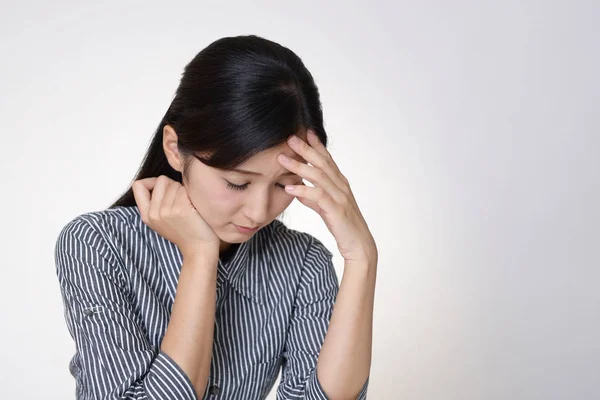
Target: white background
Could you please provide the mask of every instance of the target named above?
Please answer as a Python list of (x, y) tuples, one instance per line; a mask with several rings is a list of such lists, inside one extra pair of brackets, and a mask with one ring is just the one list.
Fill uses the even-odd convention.
[[(600, 296), (598, 287), (600, 280), (600, 78), (600, 4), (596, 1), (536, 1), (308, 2), (131, 2), (3, 1), (0, 14), (1, 209), (3, 213), (1, 249), (1, 399), (73, 399), (74, 383), (67, 366), (75, 348), (66, 328), (52, 254), (59, 229), (78, 214), (108, 207), (126, 188), (137, 169), (156, 126), (169, 105), (185, 64), (206, 45), (223, 36), (257, 34), (287, 46), (301, 56), (319, 85), (332, 154), (349, 180), (380, 249), (369, 399), (600, 399)], [(335, 242), (316, 213), (295, 201), (283, 219), (293, 228), (308, 231), (336, 250)], [(336, 254), (336, 265), (341, 277), (343, 262)]]

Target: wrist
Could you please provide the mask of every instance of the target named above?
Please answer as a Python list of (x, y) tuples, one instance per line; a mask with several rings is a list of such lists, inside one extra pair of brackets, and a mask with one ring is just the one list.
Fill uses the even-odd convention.
[(370, 247), (363, 248), (355, 251), (348, 255), (344, 257), (345, 262), (355, 263), (359, 264), (363, 263), (367, 264), (376, 264), (378, 260), (378, 251), (376, 246), (368, 246)]
[(199, 246), (192, 248), (187, 248), (181, 251), (184, 262), (204, 262), (208, 260), (218, 261), (219, 257), (219, 248), (212, 246)]

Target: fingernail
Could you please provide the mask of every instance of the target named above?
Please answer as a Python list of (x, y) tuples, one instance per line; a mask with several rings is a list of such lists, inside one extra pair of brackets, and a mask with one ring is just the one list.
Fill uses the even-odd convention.
[(287, 163), (289, 162), (289, 158), (286, 156), (282, 154), (281, 156), (280, 154), (280, 160), (283, 162)]

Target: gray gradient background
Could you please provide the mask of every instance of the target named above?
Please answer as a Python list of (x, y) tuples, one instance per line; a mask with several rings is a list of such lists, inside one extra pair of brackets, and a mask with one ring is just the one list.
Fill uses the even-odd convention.
[[(74, 382), (67, 369), (74, 347), (65, 325), (52, 251), (60, 227), (80, 213), (105, 208), (124, 190), (137, 169), (152, 133), (170, 102), (184, 65), (202, 48), (219, 37), (254, 33), (282, 43), (301, 55), (320, 87), (332, 154), (348, 178), (380, 248), (370, 399), (600, 399), (600, 297), (598, 286), (600, 279), (600, 182), (599, 3), (590, 1), (510, 1), (342, 2), (172, 2), (3, 1), (0, 16), (0, 114), (2, 125), (2, 277), (0, 281), (2, 370), (0, 399), (73, 399)], [(335, 242), (315, 212), (294, 201), (284, 220), (294, 228), (311, 232), (335, 250)], [(341, 277), (343, 262), (336, 253), (336, 266)]]

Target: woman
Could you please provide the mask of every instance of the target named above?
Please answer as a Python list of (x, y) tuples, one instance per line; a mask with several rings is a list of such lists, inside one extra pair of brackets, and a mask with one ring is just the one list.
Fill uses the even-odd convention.
[[(201, 51), (186, 67), (173, 100), (156, 131), (145, 158), (131, 188), (108, 209), (78, 216), (63, 228), (56, 243), (56, 262), (67, 325), (77, 347), (70, 365), (79, 399), (265, 399), (282, 367), (277, 399), (365, 399), (371, 362), (373, 304), (378, 253), (375, 242), (359, 210), (348, 183), (325, 148), (327, 142), (318, 90), (312, 77), (297, 55), (276, 43), (256, 36), (222, 37)], [(318, 213), (334, 237), (345, 262), (343, 280), (340, 286), (332, 262), (332, 253), (312, 235), (290, 229), (277, 219), (295, 198)], [(315, 186), (303, 185), (304, 178)]]

